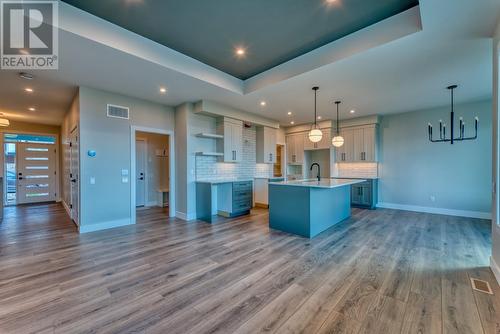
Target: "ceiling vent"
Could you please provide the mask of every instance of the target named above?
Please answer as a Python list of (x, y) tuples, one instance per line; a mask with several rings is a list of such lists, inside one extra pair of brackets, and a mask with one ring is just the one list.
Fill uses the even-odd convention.
[(107, 104), (107, 116), (110, 117), (125, 119), (129, 119), (129, 108), (127, 107), (119, 106), (117, 105)]

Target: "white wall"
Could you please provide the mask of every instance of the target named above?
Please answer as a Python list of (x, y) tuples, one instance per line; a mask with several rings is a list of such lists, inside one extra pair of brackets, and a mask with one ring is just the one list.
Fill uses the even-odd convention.
[(492, 175), (495, 187), (492, 198), (493, 204), (492, 242), (492, 248), (491, 267), (499, 283), (500, 283), (500, 225), (499, 216), (500, 210), (499, 203), (500, 199), (498, 195), (500, 179), (499, 178), (499, 129), (499, 120), (498, 116), (500, 107), (500, 73), (499, 75), (500, 67), (500, 17), (499, 19), (493, 41), (493, 110), (492, 114), (493, 134), (493, 146), (492, 150), (493, 154)]
[[(478, 139), (473, 141), (456, 142), (453, 146), (449, 143), (432, 143), (428, 140), (427, 129), (428, 122), (433, 123), (435, 130), (440, 118), (449, 123), (450, 106), (445, 106), (440, 108), (383, 116), (380, 125), (379, 201), (382, 206), (393, 205), (414, 206), (445, 213), (489, 218), (491, 211), (491, 140), (492, 136), (491, 117), (491, 101), (478, 102), (456, 105), (456, 119), (462, 115), (467, 124), (467, 136), (473, 133), (473, 119), (476, 115), (480, 118)], [(434, 196), (434, 202), (430, 196)]]
[[(132, 223), (132, 214), (136, 214), (131, 209), (131, 180), (127, 183), (122, 183), (122, 170), (131, 171), (131, 126), (148, 127), (157, 129), (174, 131), (175, 122), (174, 112), (172, 108), (138, 99), (84, 87), (80, 87), (80, 157), (81, 195), (80, 230), (84, 232), (128, 224)], [(130, 119), (128, 120), (106, 117), (106, 104), (112, 104), (130, 107)], [(88, 150), (95, 150), (97, 154), (94, 158), (87, 155)], [(95, 184), (90, 184), (90, 177), (95, 177)]]

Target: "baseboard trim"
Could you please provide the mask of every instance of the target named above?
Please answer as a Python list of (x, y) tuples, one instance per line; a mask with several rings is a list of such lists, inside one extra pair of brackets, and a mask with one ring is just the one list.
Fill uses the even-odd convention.
[(153, 207), (158, 206), (158, 202), (156, 201), (151, 201), (145, 204), (147, 205), (144, 206), (149, 207)]
[(486, 219), (491, 219), (492, 217), (491, 212), (484, 212), (461, 210), (457, 210), (441, 208), (419, 206), (398, 204), (392, 203), (378, 203), (376, 207), (381, 208), (400, 210), (419, 212), (455, 216), (471, 218)]
[(65, 210), (70, 218), (71, 218), (71, 211), (69, 207), (66, 203), (65, 201), (62, 201), (63, 206), (65, 209)]
[(96, 224), (84, 225), (80, 225), (79, 228), (79, 232), (82, 233), (86, 233), (104, 230), (123, 226), (132, 225), (132, 221), (128, 218), (127, 218), (125, 219), (124, 219), (109, 221)]
[(178, 211), (176, 211), (176, 218), (178, 218), (185, 221), (189, 221), (197, 219), (195, 214), (189, 214), (189, 215), (185, 213)]
[(491, 255), (490, 260), (490, 267), (496, 279), (498, 284), (500, 285), (500, 266), (496, 263), (494, 258)]

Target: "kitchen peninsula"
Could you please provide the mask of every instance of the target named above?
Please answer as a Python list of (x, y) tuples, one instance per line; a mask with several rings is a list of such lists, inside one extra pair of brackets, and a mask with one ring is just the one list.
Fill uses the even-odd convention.
[(363, 182), (366, 180), (350, 179), (325, 179), (321, 180), (301, 180), (277, 182), (269, 182), (269, 227), (275, 229), (305, 237), (312, 238), (322, 232), (334, 225), (350, 217), (351, 213), (351, 185)]

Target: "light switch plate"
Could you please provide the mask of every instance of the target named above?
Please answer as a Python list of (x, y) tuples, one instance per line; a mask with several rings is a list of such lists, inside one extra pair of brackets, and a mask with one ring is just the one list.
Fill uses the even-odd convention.
[(121, 171), (121, 175), (124, 176), (128, 176), (129, 175), (129, 171), (126, 169), (122, 169)]
[(90, 177), (90, 184), (93, 185), (96, 183), (95, 177)]

